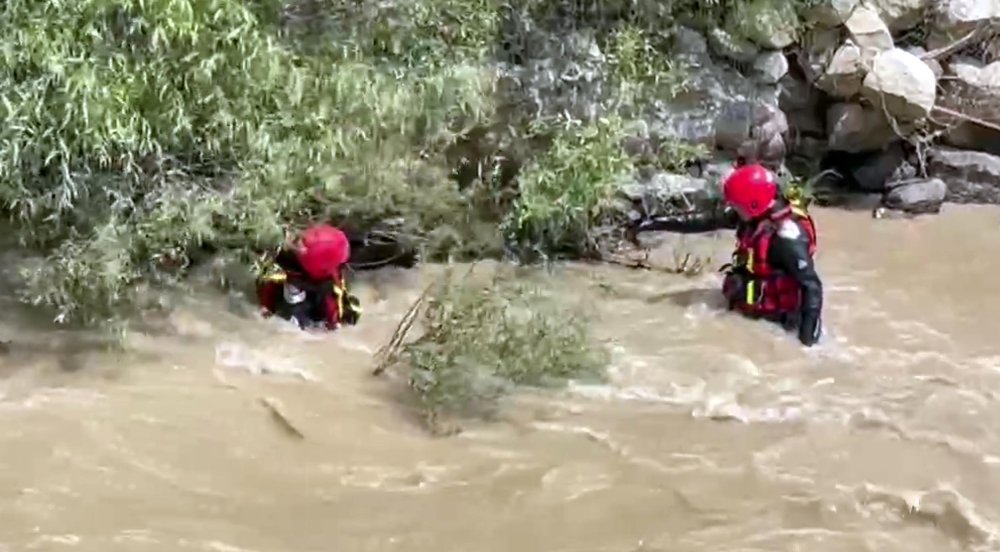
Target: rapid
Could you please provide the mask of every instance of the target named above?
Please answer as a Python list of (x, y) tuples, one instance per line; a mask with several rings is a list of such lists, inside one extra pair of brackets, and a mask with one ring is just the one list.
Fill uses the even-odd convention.
[[(389, 338), (403, 314), (440, 267), (361, 274), (353, 284), (366, 309), (361, 324), (321, 338), (258, 319), (246, 299), (205, 291), (187, 298), (157, 328), (129, 334), (127, 353), (102, 349), (87, 332), (57, 329), (6, 297), (0, 339), (6, 341), (0, 363), (0, 551), (429, 552), (809, 552), (872, 551), (928, 552), (1000, 550), (1000, 256), (1000, 210), (949, 204), (939, 216), (877, 221), (867, 213), (815, 208), (820, 245), (818, 264), (825, 286), (824, 341), (804, 350), (791, 334), (723, 312), (716, 292), (720, 276), (712, 271), (692, 278), (578, 262), (560, 266), (549, 283), (597, 308), (599, 336), (612, 351), (611, 383), (517, 396), (498, 422), (469, 424), (456, 437), (433, 437), (421, 426), (390, 379), (372, 377), (373, 354)], [(729, 257), (731, 233), (685, 237), (683, 246), (713, 255), (716, 267)], [(276, 407), (300, 434), (276, 422)], [(670, 242), (655, 253), (668, 259)]]

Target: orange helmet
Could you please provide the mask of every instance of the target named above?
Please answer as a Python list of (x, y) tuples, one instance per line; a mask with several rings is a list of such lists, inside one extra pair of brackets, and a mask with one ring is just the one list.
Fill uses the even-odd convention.
[(350, 256), (350, 245), (347, 236), (340, 230), (332, 226), (324, 224), (311, 226), (303, 232), (297, 255), (300, 264), (309, 277), (316, 279), (323, 279), (339, 277), (341, 266), (347, 262)]
[(766, 168), (758, 164), (751, 164), (737, 168), (726, 180), (724, 184), (724, 195), (726, 202), (732, 205), (750, 218), (758, 217), (769, 209), (777, 193), (777, 185), (775, 175)]

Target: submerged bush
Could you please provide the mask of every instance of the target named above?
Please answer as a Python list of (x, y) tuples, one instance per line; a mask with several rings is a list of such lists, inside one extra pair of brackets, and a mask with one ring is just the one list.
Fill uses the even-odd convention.
[(485, 284), (447, 278), (429, 293), (423, 316), (424, 335), (403, 347), (401, 358), (412, 388), (416, 392), (431, 423), (448, 416), (490, 417), (497, 413), (500, 399), (517, 386), (551, 387), (565, 384), (570, 379), (602, 380), (607, 360), (605, 351), (593, 341), (585, 314), (546, 294), (539, 288), (498, 276)]

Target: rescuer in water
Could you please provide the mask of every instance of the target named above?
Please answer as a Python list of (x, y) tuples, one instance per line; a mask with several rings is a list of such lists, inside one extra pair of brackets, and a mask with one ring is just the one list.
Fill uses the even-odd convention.
[(725, 210), (721, 212), (697, 213), (646, 220), (638, 225), (636, 232), (659, 230), (689, 233), (704, 232), (724, 228), (736, 228), (736, 247), (732, 263), (723, 267), (726, 273), (722, 289), (731, 310), (736, 310), (750, 317), (766, 319), (780, 324), (791, 331), (797, 329), (800, 342), (809, 347), (818, 342), (822, 332), (821, 314), (823, 299), (822, 283), (815, 269), (814, 258), (817, 242), (815, 224), (798, 196), (780, 193), (774, 173), (758, 163), (739, 166), (724, 182)]
[(294, 322), (303, 329), (319, 326), (333, 331), (343, 324), (356, 325), (361, 314), (361, 307), (357, 298), (348, 293), (342, 269), (349, 259), (351, 253), (350, 242), (344, 232), (330, 225), (321, 224), (310, 227), (303, 232), (294, 246), (280, 250), (273, 260), (274, 270), (258, 280), (257, 290), (260, 307), (265, 316), (275, 315)]

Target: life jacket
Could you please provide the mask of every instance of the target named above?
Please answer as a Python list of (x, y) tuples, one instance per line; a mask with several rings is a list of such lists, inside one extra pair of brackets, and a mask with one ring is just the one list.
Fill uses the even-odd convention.
[(770, 265), (768, 261), (769, 249), (774, 236), (783, 223), (793, 219), (806, 231), (809, 242), (809, 256), (814, 256), (817, 246), (817, 237), (814, 222), (800, 202), (791, 200), (788, 205), (754, 224), (744, 225), (738, 229), (732, 263), (726, 267), (728, 271), (723, 284), (723, 292), (728, 299), (730, 307), (752, 317), (775, 318), (798, 312), (801, 302), (801, 287), (794, 278)]
[(294, 307), (285, 296), (285, 291), (293, 288), (299, 290), (304, 296), (303, 301), (319, 301), (322, 306), (323, 318), (328, 329), (335, 329), (342, 323), (354, 326), (360, 320), (362, 309), (359, 299), (348, 291), (345, 279), (340, 273), (331, 278), (317, 281), (309, 279), (303, 274), (286, 269), (274, 268), (259, 279), (257, 289), (259, 305), (264, 309), (266, 314), (283, 314), (284, 307)]

